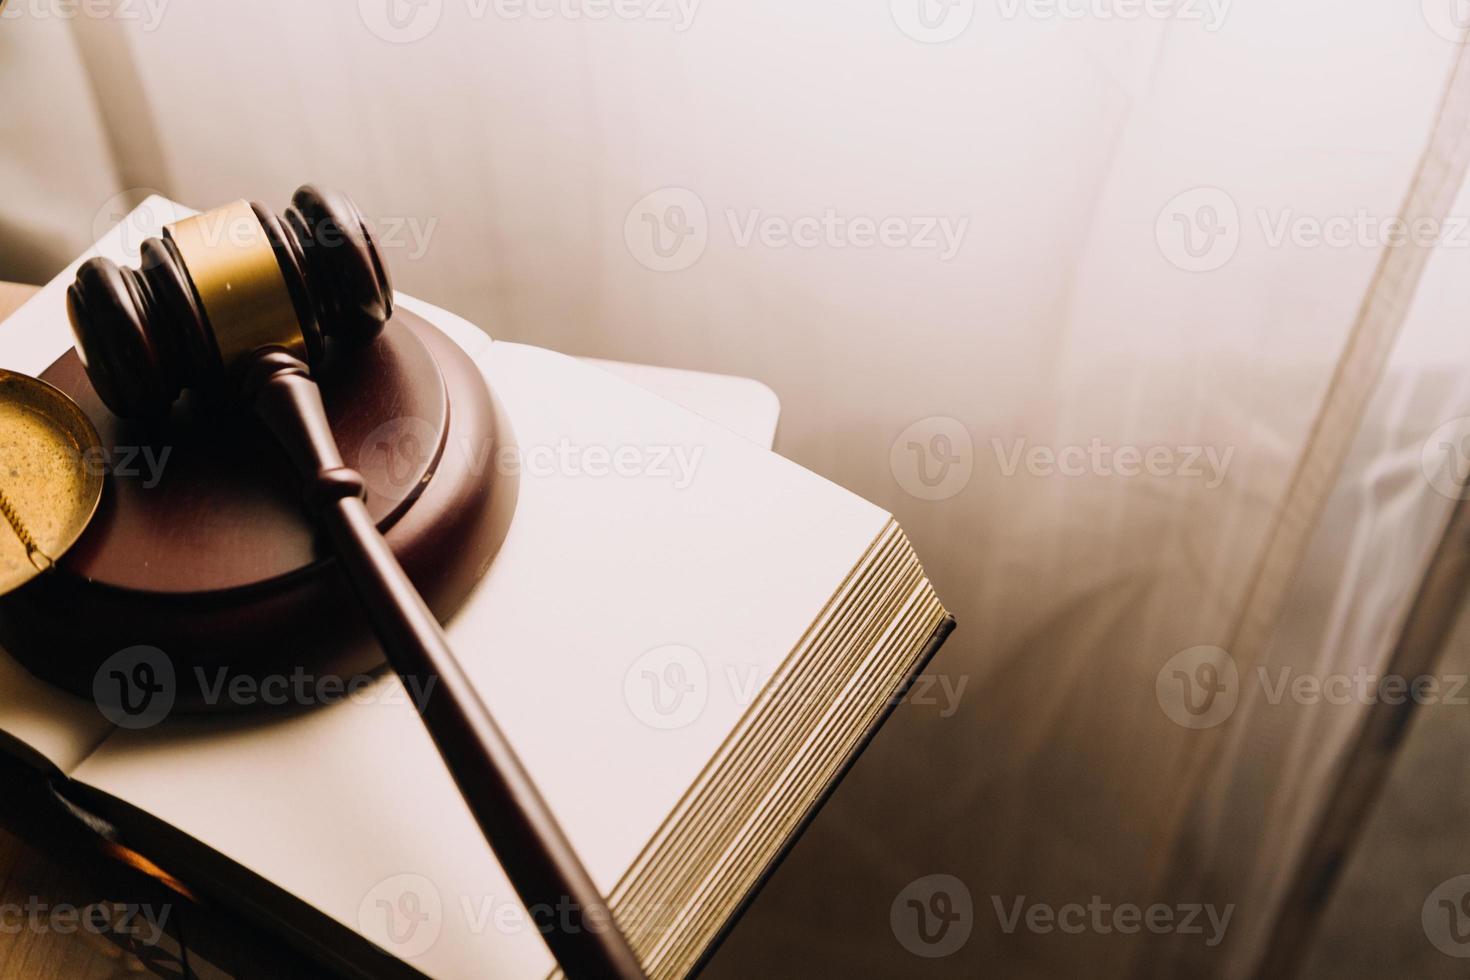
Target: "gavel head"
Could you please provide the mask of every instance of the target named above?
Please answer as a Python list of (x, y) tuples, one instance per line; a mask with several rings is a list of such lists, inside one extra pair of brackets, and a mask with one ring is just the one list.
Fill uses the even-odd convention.
[(114, 413), (127, 419), (163, 416), (186, 388), (214, 397), (232, 391), (251, 356), (265, 348), (282, 349), (314, 365), (324, 356), (328, 336), (352, 345), (372, 341), (392, 313), (392, 291), (387, 272), (358, 209), (347, 196), (304, 185), (293, 196), (291, 206), (278, 218), (259, 204), (241, 201), (166, 226), (163, 237), (143, 242), (139, 269), (124, 269), (102, 257), (83, 263), (67, 296), (68, 313), (79, 352), (96, 392)]

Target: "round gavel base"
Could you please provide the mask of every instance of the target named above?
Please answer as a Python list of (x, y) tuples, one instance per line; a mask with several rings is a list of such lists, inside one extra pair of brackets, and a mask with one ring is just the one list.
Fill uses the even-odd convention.
[[(166, 425), (146, 426), (117, 419), (101, 404), (73, 350), (49, 367), (42, 377), (72, 396), (99, 429), (103, 451), (82, 463), (107, 469), (102, 504), (87, 531), (56, 568), (0, 600), (0, 643), (31, 672), (88, 700), (101, 667), (115, 653), (136, 646), (154, 647), (166, 654), (174, 672), (174, 710), (198, 712), (275, 704), (271, 691), (333, 691), (381, 668), (384, 660), (345, 576), (303, 509), (298, 481), (283, 453), (253, 419), (179, 407)], [(457, 609), (486, 570), (505, 534), (510, 506), (495, 496), (514, 493), (514, 481), (494, 479), (495, 413), (481, 372), (457, 345), (421, 318), (400, 310), (375, 343), (361, 349), (333, 351), (319, 384), (344, 462), (362, 473), (368, 486), (367, 507), (405, 571), (441, 622)]]

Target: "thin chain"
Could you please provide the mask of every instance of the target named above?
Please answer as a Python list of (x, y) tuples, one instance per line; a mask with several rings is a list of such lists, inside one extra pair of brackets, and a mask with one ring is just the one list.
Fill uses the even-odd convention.
[(38, 570), (45, 571), (51, 567), (53, 562), (40, 547), (21, 521), (12, 503), (0, 489), (0, 516), (4, 517), (26, 549), (29, 559)]

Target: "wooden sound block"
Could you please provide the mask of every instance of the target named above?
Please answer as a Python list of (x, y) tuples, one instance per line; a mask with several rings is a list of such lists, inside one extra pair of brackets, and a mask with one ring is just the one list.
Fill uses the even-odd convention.
[[(89, 528), (54, 570), (0, 600), (0, 643), (34, 674), (90, 700), (102, 665), (117, 652), (142, 645), (162, 651), (173, 668), (174, 710), (199, 712), (259, 705), (261, 700), (232, 698), (219, 680), (249, 677), (255, 690), (270, 677), (350, 680), (379, 670), (384, 660), (346, 578), (306, 516), (298, 480), (283, 453), (254, 419), (178, 405), (167, 424), (147, 426), (117, 419), (103, 406), (73, 350), (49, 367), (42, 377), (73, 397), (100, 431), (103, 457), (82, 462), (107, 469), (101, 506)], [(482, 374), (460, 347), (419, 316), (400, 310), (373, 345), (332, 351), (320, 381), (324, 404), (344, 461), (366, 478), (368, 511), (427, 604), (441, 621), (457, 610), (487, 569), (507, 530), (515, 480), (494, 477), (496, 414)]]

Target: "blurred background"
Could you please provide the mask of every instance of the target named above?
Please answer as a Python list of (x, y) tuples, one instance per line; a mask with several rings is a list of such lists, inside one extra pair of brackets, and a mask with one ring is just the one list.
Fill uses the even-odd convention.
[[(347, 189), (373, 219), (399, 289), (464, 315), (494, 337), (583, 355), (757, 377), (784, 405), (777, 451), (895, 512), (960, 625), (923, 690), (902, 706), (715, 958), (709, 976), (1460, 976), (1470, 952), (1470, 687), (1470, 654), (1459, 619), (1470, 534), (1460, 522), (1470, 425), (1470, 199), (1462, 194), (1470, 144), (1469, 12), (1456, 0), (1380, 3), (1311, 0), (379, 0), (214, 2), (9, 0), (0, 15), (0, 279), (43, 283), (151, 192), (203, 209), (243, 196), (280, 208), (305, 180)], [(940, 890), (960, 909), (959, 942), (927, 948), (900, 921), (905, 898)], [(1435, 692), (1384, 698), (1384, 678), (1426, 676)]]

